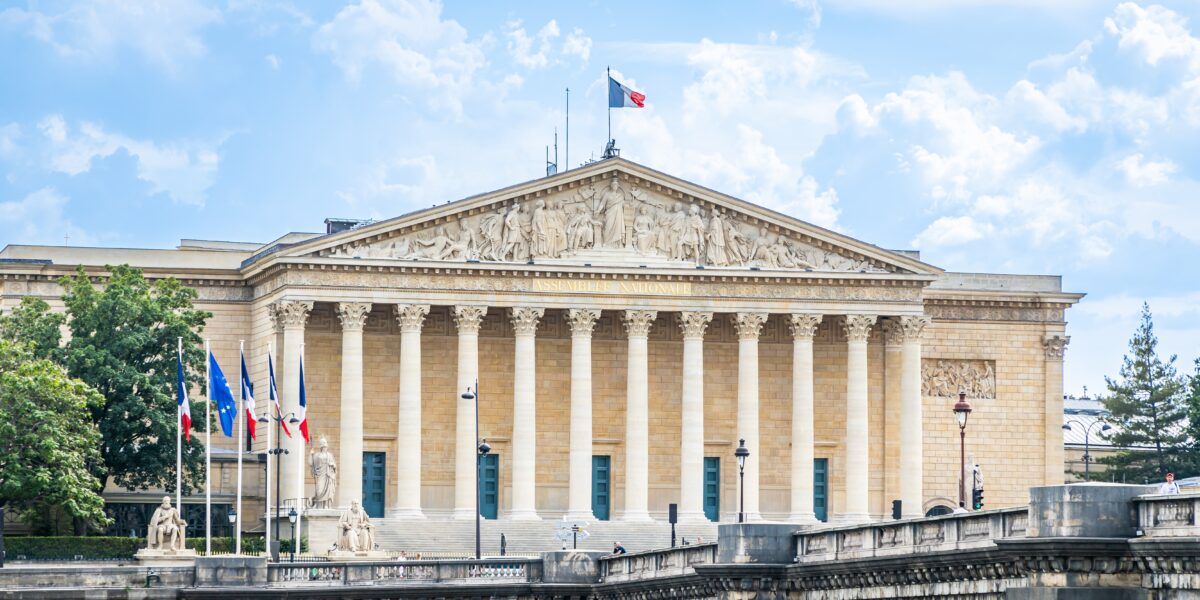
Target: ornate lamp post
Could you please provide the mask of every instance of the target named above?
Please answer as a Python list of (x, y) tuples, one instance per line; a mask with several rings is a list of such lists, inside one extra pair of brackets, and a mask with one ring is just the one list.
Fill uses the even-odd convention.
[(735, 451), (735, 455), (739, 469), (739, 503), (738, 522), (743, 523), (745, 519), (744, 508), (744, 469), (747, 458), (750, 456), (750, 451), (745, 446), (745, 439), (739, 439), (739, 445)]
[(294, 507), (289, 508), (288, 519), (292, 526), (292, 542), (290, 556), (290, 561), (294, 563), (295, 561), (295, 556), (297, 548), (296, 528), (295, 526), (297, 521), (298, 515)]
[(469, 388), (461, 395), (461, 399), (475, 401), (475, 436), (478, 443), (477, 452), (475, 485), (476, 489), (475, 532), (475, 560), (481, 559), (481, 509), (480, 505), (481, 469), (482, 458), (490, 452), (490, 447), (485, 440), (481, 440), (479, 436), (479, 385), (477, 380), (475, 385), (474, 392)]
[(1101, 432), (1106, 432), (1112, 429), (1111, 425), (1102, 421), (1094, 421), (1085, 427), (1083, 424), (1076, 420), (1072, 419), (1062, 426), (1062, 429), (1066, 431), (1073, 431), (1072, 427), (1072, 423), (1084, 428), (1085, 434), (1085, 451), (1082, 457), (1085, 467), (1085, 481), (1090, 481), (1090, 464), (1091, 460), (1090, 453), (1090, 433), (1093, 426), (1102, 425)]
[(228, 513), (227, 517), (230, 525), (233, 530), (232, 534), (233, 538), (237, 536), (236, 525), (238, 516), (236, 510), (231, 509)]
[(965, 508), (965, 431), (969, 415), (972, 410), (971, 404), (967, 401), (965, 392), (960, 391), (958, 402), (954, 405), (953, 409), (960, 431), (960, 467), (959, 506)]

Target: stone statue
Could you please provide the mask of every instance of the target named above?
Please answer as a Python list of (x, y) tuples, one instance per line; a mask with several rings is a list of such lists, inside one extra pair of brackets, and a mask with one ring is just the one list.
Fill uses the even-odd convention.
[(689, 212), (685, 221), (682, 239), (683, 259), (689, 259), (701, 265), (704, 261), (704, 242), (706, 231), (706, 226), (698, 206), (692, 204), (689, 208)]
[(333, 456), (328, 450), (328, 442), (323, 436), (319, 441), (318, 449), (310, 454), (309, 465), (315, 482), (313, 495), (309, 502), (310, 508), (321, 509), (333, 509), (337, 475), (337, 467)]
[(349, 509), (343, 512), (338, 524), (339, 532), (337, 544), (337, 549), (341, 551), (357, 552), (375, 550), (373, 527), (367, 514), (358, 500), (353, 500)]
[(726, 222), (726, 233), (725, 237), (726, 245), (726, 249), (731, 263), (743, 265), (748, 261), (747, 251), (748, 251), (746, 238), (733, 219)]
[(608, 188), (599, 196), (595, 212), (603, 215), (603, 225), (602, 242), (605, 247), (624, 248), (627, 244), (625, 225), (625, 208), (626, 195), (624, 191), (620, 189), (618, 179), (613, 177)]
[(504, 213), (500, 208), (493, 213), (486, 214), (481, 220), (481, 241), (478, 249), (478, 253), (482, 259), (499, 261), (503, 259), (502, 253), (504, 244), (503, 232), (504, 228)]
[(649, 205), (642, 205), (638, 211), (637, 215), (634, 220), (634, 245), (638, 252), (649, 255), (655, 253), (655, 241), (654, 220)]
[(596, 222), (588, 208), (582, 204), (573, 204), (572, 213), (567, 222), (567, 242), (569, 250), (587, 249), (592, 248), (596, 242), (594, 234)]
[(534, 206), (531, 222), (532, 234), (530, 241), (531, 255), (535, 257), (544, 257), (553, 256), (551, 251), (553, 233), (549, 215), (546, 209), (545, 201), (538, 199)]
[(504, 247), (501, 254), (501, 260), (506, 259), (511, 256), (511, 260), (522, 262), (528, 257), (529, 240), (521, 221), (520, 205), (514, 205), (504, 217)]
[(181, 518), (178, 510), (171, 506), (170, 497), (164, 496), (161, 505), (155, 510), (148, 524), (147, 548), (152, 550), (169, 551), (179, 551), (184, 549), (184, 542), (187, 523)]
[(715, 266), (724, 266), (729, 264), (729, 257), (727, 252), (726, 231), (720, 209), (714, 208), (711, 212), (711, 219), (709, 223), (707, 235), (707, 250), (706, 255), (708, 263)]
[(683, 260), (683, 238), (687, 217), (682, 203), (676, 202), (675, 211), (669, 214), (662, 227), (658, 241), (658, 245), (661, 252), (674, 260)]

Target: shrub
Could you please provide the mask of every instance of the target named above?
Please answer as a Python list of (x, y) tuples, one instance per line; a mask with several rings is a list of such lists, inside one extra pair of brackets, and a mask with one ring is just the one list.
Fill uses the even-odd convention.
[(29, 560), (71, 560), (81, 557), (88, 560), (107, 559), (131, 559), (139, 547), (144, 546), (145, 538), (113, 537), (96, 536), (92, 537), (65, 536), (39, 537), (5, 537), (6, 556), (10, 559), (17, 559), (20, 555)]

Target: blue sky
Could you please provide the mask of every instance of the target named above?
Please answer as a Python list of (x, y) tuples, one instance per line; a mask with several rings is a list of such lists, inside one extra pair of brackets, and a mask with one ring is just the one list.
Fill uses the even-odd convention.
[(1090, 295), (1070, 313), (1066, 390), (1102, 389), (1104, 374), (1115, 374), (1144, 300), (1152, 305), (1164, 353), (1179, 353), (1181, 370), (1191, 372), (1200, 336), (1200, 185), (1200, 5), (1022, 0), (883, 0), (723, 2), (611, 2), (429, 3), (416, 0), (373, 0), (342, 4), (262, 0), (126, 2), (12, 2), (0, 10), (0, 243), (62, 243), (68, 234), (72, 245), (172, 247), (182, 238), (266, 241), (288, 231), (318, 231), (325, 216), (385, 217), (541, 176), (544, 148), (563, 124), (564, 88), (571, 87), (571, 164), (598, 154), (605, 138), (604, 67), (648, 97), (646, 109), (613, 112), (614, 135), (625, 157), (885, 247), (921, 250), (924, 260), (950, 270), (1063, 274), (1065, 289)]

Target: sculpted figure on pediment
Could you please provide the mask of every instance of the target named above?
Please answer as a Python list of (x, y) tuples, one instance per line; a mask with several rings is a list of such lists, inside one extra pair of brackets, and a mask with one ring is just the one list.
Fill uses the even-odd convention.
[(722, 217), (720, 208), (712, 210), (707, 233), (707, 250), (706, 255), (708, 264), (719, 266), (727, 266), (730, 262), (727, 251), (726, 230), (725, 223)]
[(503, 260), (510, 260), (522, 262), (528, 259), (529, 239), (523, 221), (519, 205), (513, 205), (504, 218), (504, 247), (501, 255)]
[(627, 244), (625, 222), (625, 213), (626, 193), (621, 189), (617, 178), (613, 177), (610, 181), (609, 186), (593, 201), (594, 212), (602, 215), (603, 224), (602, 243), (605, 247), (624, 248)]
[(567, 248), (571, 251), (593, 248), (595, 242), (595, 232), (600, 222), (593, 218), (592, 214), (586, 205), (581, 203), (570, 204), (569, 215), (567, 222)]
[(725, 222), (725, 238), (726, 250), (731, 264), (744, 265), (748, 260), (748, 251), (749, 251), (747, 239), (733, 219)]
[(698, 206), (691, 204), (684, 226), (681, 245), (682, 249), (682, 259), (690, 260), (702, 265), (704, 261), (704, 241), (707, 228)]
[(503, 260), (504, 240), (504, 209), (498, 209), (485, 215), (480, 220), (480, 241), (477, 253), (481, 259), (497, 261)]
[(639, 253), (649, 255), (654, 254), (656, 249), (656, 237), (654, 217), (652, 213), (652, 207), (648, 205), (642, 205), (638, 210), (637, 215), (634, 220), (634, 243), (635, 247)]

